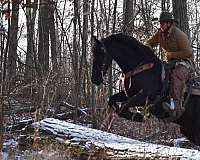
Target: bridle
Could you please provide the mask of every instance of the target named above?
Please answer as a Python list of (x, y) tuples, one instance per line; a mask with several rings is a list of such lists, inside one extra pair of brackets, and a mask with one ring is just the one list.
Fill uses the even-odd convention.
[(103, 60), (102, 66), (101, 69), (102, 78), (104, 76), (108, 68), (108, 65), (110, 64), (108, 64), (111, 59), (111, 57), (108, 53), (103, 42), (101, 41), (100, 40), (101, 45), (100, 49), (102, 50), (104, 55)]

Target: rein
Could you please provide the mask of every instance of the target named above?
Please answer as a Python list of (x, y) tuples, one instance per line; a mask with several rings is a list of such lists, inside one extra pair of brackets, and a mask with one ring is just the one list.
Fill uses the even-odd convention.
[(126, 88), (125, 84), (125, 80), (126, 80), (137, 74), (149, 69), (153, 68), (154, 64), (155, 63), (149, 63), (141, 65), (138, 66), (134, 69), (124, 74), (124, 76), (121, 80), (120, 84), (121, 88), (124, 88), (125, 93), (128, 98), (127, 90), (130, 88), (131, 84), (129, 80), (129, 85), (127, 87), (129, 88)]

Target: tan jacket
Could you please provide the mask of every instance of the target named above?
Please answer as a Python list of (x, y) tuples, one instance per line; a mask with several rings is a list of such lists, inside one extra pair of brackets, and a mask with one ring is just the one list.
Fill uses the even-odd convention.
[(168, 52), (170, 52), (172, 60), (173, 59), (188, 59), (188, 60), (193, 58), (193, 56), (192, 49), (191, 49), (187, 35), (174, 25), (170, 28), (170, 29), (166, 39), (165, 42), (165, 46), (162, 46), (161, 33), (161, 31), (159, 30), (150, 38), (144, 43), (146, 46), (153, 47), (157, 46), (159, 44), (164, 54), (166, 54)]

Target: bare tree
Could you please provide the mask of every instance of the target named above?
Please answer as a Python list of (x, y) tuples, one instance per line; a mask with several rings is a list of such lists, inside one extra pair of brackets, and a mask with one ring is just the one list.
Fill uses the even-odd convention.
[[(4, 151), (3, 150), (3, 144), (4, 138), (3, 140), (4, 128), (4, 115), (5, 99), (5, 95), (7, 95), (6, 86), (6, 78), (7, 68), (6, 70), (7, 62), (8, 50), (10, 42), (10, 38), (7, 38), (6, 45), (4, 48), (4, 42), (6, 34), (4, 33), (0, 36), (3, 38), (1, 42), (1, 58), (2, 63), (1, 70), (1, 80), (0, 103), (0, 152)], [(10, 21), (10, 17), (8, 17), (7, 21), (8, 27), (7, 37), (10, 37), (10, 25), (11, 25)], [(8, 1), (8, 6), (7, 11), (8, 15), (10, 15), (10, 1)]]
[(176, 20), (177, 19), (178, 21), (178, 27), (190, 37), (189, 25), (187, 13), (187, 0), (174, 0), (173, 2), (172, 0), (173, 6), (173, 12)]
[(195, 20), (196, 26), (195, 24), (196, 28), (195, 35), (193, 35), (197, 38), (194, 38), (196, 42), (196, 63), (195, 63), (197, 67), (198, 69), (199, 67), (199, 59), (200, 55), (199, 57), (200, 51), (200, 36), (198, 30), (199, 32), (200, 26), (200, 15), (198, 14), (199, 12), (198, 11), (198, 7), (197, 0), (195, 0), (195, 12), (196, 10), (195, 16)]
[(50, 4), (49, 0), (42, 0), (40, 1), (39, 12), (39, 17), (38, 24), (39, 36), (38, 53), (38, 61), (39, 63), (38, 68), (39, 66), (39, 70), (40, 76), (42, 72), (48, 72), (49, 68), (49, 4)]
[(16, 68), (17, 52), (17, 46), (18, 42), (17, 38), (18, 28), (18, 23), (19, 7), (19, 1), (17, 0), (16, 1), (12, 1), (12, 12), (11, 19), (10, 32), (9, 41), (8, 58), (8, 76), (9, 80), (13, 80), (15, 78), (16, 74)]
[(33, 4), (32, 5), (31, 0), (27, 0), (26, 3), (26, 16), (27, 34), (27, 47), (26, 60), (25, 65), (26, 63), (25, 70), (25, 78), (28, 83), (33, 76), (33, 72), (34, 72), (33, 66), (35, 69), (36, 65), (36, 58), (34, 58), (36, 53), (35, 49), (34, 34), (35, 22), (36, 16), (37, 6), (36, 4), (38, 3), (37, 0), (35, 0)]
[[(78, 107), (80, 103), (80, 97), (79, 90), (80, 86), (81, 86), (79, 82), (80, 82), (79, 75), (79, 65), (78, 60), (79, 56), (78, 51), (78, 45), (77, 41), (78, 31), (77, 24), (78, 26), (79, 6), (79, 0), (74, 0), (74, 10), (73, 27), (73, 54), (71, 58), (72, 58), (73, 70), (74, 79), (73, 94), (73, 101), (76, 107), (77, 107)], [(74, 117), (75, 122), (77, 118), (77, 108), (76, 109), (76, 115), (75, 113)]]
[[(83, 82), (81, 83), (83, 83), (82, 87), (84, 100), (85, 99), (87, 98), (87, 93), (89, 94), (88, 90), (87, 92), (87, 87), (86, 82), (87, 84), (89, 80), (88, 71), (88, 66), (89, 68), (88, 64), (87, 59), (88, 54), (87, 56), (88, 47), (87, 49), (88, 35), (88, 24), (89, 20), (88, 22), (89, 10), (89, 2), (88, 0), (84, 0), (83, 3), (83, 24), (81, 25), (83, 25), (82, 29), (83, 27), (82, 34), (82, 57), (84, 58), (81, 58), (83, 62), (80, 65), (81, 73), (83, 76)], [(86, 99), (84, 103), (89, 104), (89, 103)]]
[[(96, 113), (95, 100), (95, 88), (93, 83), (91, 86), (91, 101), (92, 113), (93, 127), (95, 128), (97, 127), (96, 116), (95, 117)], [(90, 41), (92, 44), (92, 37), (94, 34), (94, 10), (95, 0), (92, 0), (91, 5), (91, 18), (90, 23), (91, 29), (90, 27), (91, 33), (91, 37)]]
[(161, 3), (161, 10), (164, 11), (169, 11), (170, 5), (170, 0), (162, 0)]
[(124, 0), (123, 3), (123, 29), (122, 29), (124, 33), (126, 33), (130, 35), (132, 35), (133, 21), (132, 22), (133, 18), (133, 5), (134, 1), (132, 0)]
[(146, 35), (150, 36), (148, 35), (150, 35), (150, 31), (152, 27), (151, 22), (151, 14), (152, 10), (151, 12), (152, 3), (150, 2), (148, 2), (145, 0), (146, 1), (142, 0), (141, 1), (140, 5), (141, 3), (140, 11), (141, 9), (141, 15), (143, 19), (144, 25), (145, 28), (144, 28)]
[(50, 32), (51, 48), (51, 53), (52, 67), (53, 71), (56, 71), (58, 66), (57, 65), (57, 52), (56, 47), (57, 49), (56, 42), (57, 42), (56, 38), (55, 23), (54, 15), (55, 9), (55, 5), (53, 1), (51, 0), (50, 3), (51, 4), (49, 8), (49, 24), (50, 28), (49, 26)]

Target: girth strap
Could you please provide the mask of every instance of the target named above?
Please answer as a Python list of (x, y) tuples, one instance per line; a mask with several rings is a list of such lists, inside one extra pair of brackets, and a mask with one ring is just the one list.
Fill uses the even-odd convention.
[(146, 63), (148, 64), (144, 64), (135, 68), (134, 70), (130, 71), (125, 74), (125, 79), (132, 77), (130, 76), (134, 76), (134, 75), (146, 70), (151, 69), (154, 65), (154, 63)]

